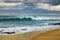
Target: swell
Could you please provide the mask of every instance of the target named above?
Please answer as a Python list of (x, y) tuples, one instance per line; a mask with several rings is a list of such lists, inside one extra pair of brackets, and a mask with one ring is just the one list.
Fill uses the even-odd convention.
[(0, 21), (31, 21), (33, 19), (29, 18), (2, 18), (4, 19), (0, 19)]
[(40, 17), (42, 16), (37, 17), (31, 16), (28, 16), (24, 17), (8, 17), (4, 18), (2, 17), (1, 16), (0, 21), (26, 21), (37, 20), (55, 20), (59, 19), (60, 21), (60, 17), (48, 17), (44, 16)]

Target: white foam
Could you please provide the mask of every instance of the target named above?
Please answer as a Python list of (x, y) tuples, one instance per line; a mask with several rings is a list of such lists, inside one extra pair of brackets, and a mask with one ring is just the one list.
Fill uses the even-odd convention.
[(36, 31), (43, 30), (48, 30), (53, 29), (60, 28), (60, 26), (44, 26), (42, 27), (17, 27), (5, 28), (0, 28), (0, 35), (6, 35), (4, 34), (8, 35), (4, 32), (15, 32), (15, 34), (20, 34), (28, 32)]
[[(24, 16), (27, 18), (31, 18), (35, 20), (44, 20), (55, 19), (60, 19), (60, 17), (59, 16), (55, 17), (56, 16), (50, 17), (52, 16), (48, 17), (50, 16), (34, 16), (36, 17), (32, 16)], [(19, 18), (19, 17), (18, 16), (18, 18)]]
[(31, 17), (32, 19), (37, 20), (44, 20), (55, 19), (60, 19), (60, 17), (56, 18), (58, 17)]

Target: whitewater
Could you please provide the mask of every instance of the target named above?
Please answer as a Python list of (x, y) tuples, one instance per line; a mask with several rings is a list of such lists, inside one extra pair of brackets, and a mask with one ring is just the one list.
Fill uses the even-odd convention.
[(9, 35), (20, 34), (28, 32), (36, 31), (43, 30), (48, 30), (60, 28), (60, 25), (54, 25), (51, 23), (60, 23), (60, 16), (0, 16), (0, 35)]
[[(17, 27), (5, 28), (0, 28), (0, 36), (3, 35), (12, 35), (25, 33), (36, 31), (48, 30), (59, 29), (60, 27), (60, 26), (44, 26), (42, 27)], [(10, 32), (14, 32), (16, 33), (9, 34), (5, 33), (7, 32), (12, 33)]]

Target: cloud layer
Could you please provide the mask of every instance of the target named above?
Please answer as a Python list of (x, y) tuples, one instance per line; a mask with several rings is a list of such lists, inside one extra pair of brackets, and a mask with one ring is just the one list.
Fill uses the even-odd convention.
[(0, 2), (0, 7), (3, 6), (15, 6), (23, 4), (21, 3), (6, 3), (2, 2), (1, 4)]
[[(43, 10), (47, 9), (45, 10), (51, 10), (60, 11), (60, 1), (58, 0), (26, 0), (28, 1), (25, 0), (0, 0), (0, 6), (1, 8), (0, 9), (6, 10), (15, 9), (30, 9), (28, 8), (33, 9), (45, 9)], [(10, 3), (11, 2), (16, 2), (18, 3)], [(55, 5), (56, 3), (58, 5)], [(36, 2), (38, 3), (33, 3)], [(17, 1), (21, 1), (19, 2)], [(9, 3), (7, 3), (8, 1)], [(53, 3), (54, 5), (52, 5)], [(29, 3), (28, 4), (28, 2), (29, 2)], [(30, 2), (31, 2), (31, 3), (30, 4)]]
[(36, 8), (41, 9), (51, 10), (55, 10), (60, 11), (60, 5), (58, 5), (54, 6), (50, 4), (38, 3), (36, 4)]
[(36, 2), (45, 3), (56, 4), (58, 4), (56, 5), (60, 4), (60, 0), (0, 0), (0, 2)]

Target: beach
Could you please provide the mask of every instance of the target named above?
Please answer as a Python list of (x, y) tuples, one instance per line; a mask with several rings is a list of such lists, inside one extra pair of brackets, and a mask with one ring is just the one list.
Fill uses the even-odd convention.
[(60, 40), (60, 29), (53, 29), (51, 30), (45, 30), (37, 31), (29, 32), (21, 34), (9, 35), (4, 35), (0, 36), (0, 40)]
[(60, 0), (0, 0), (0, 40), (60, 40)]

